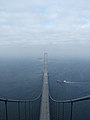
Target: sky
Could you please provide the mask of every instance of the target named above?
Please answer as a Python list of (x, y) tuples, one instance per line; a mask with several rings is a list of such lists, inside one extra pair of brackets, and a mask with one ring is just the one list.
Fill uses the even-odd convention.
[(26, 55), (28, 56), (31, 54), (41, 54), (45, 51), (46, 51), (53, 55), (53, 56), (57, 54), (57, 56), (69, 55), (73, 56), (75, 55), (80, 56), (89, 56), (90, 46), (90, 0), (0, 0), (0, 56), (4, 56), (3, 55), (7, 56), (11, 55), (12, 56), (18, 56), (22, 55), (22, 56)]

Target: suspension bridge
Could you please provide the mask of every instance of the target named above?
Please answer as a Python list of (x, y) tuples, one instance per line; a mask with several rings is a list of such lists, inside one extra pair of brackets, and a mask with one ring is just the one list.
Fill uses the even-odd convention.
[[(75, 99), (60, 101), (56, 101), (58, 100), (53, 99), (49, 92), (48, 79), (48, 68), (47, 57), (47, 53), (45, 53), (44, 56), (44, 67), (43, 80), (42, 91), (40, 95), (36, 98), (31, 100), (18, 100), (6, 99), (0, 98), (0, 120), (75, 120), (74, 115), (75, 109), (74, 109), (76, 104), (79, 104), (81, 102), (90, 102), (90, 95), (88, 96), (83, 97)], [(68, 110), (70, 111), (67, 111), (68, 117), (66, 114), (66, 106), (68, 106)], [(88, 119), (89, 120), (90, 118)]]

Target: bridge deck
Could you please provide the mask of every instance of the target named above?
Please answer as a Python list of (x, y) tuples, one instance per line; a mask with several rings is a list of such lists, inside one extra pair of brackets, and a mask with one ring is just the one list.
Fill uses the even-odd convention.
[(49, 102), (48, 89), (48, 78), (47, 65), (46, 60), (45, 63), (45, 68), (44, 72), (43, 85), (42, 95), (41, 106), (40, 116), (40, 120), (50, 120), (49, 107)]

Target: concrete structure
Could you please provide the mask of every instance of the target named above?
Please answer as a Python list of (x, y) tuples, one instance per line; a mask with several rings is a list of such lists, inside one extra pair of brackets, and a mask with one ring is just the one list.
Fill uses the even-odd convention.
[(50, 120), (49, 107), (49, 97), (48, 92), (49, 94), (48, 89), (48, 76), (47, 63), (47, 53), (45, 53), (44, 56), (44, 74), (43, 83), (42, 94), (41, 107), (40, 116), (40, 120)]

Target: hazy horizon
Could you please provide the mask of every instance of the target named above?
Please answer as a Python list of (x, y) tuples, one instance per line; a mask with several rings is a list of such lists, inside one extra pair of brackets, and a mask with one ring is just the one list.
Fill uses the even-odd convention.
[(0, 57), (8, 58), (7, 57), (11, 58), (16, 57), (24, 57), (35, 56), (39, 56), (43, 55), (44, 52), (48, 52), (49, 55), (55, 57), (76, 57), (87, 58), (89, 57), (90, 47), (90, 5), (89, 7), (90, 2), (89, 0), (85, 1), (86, 0), (72, 0), (74, 1), (69, 0), (65, 0), (61, 1), (57, 0), (56, 1), (48, 0), (14, 0), (16, 1), (8, 0), (3, 0), (5, 1), (0, 1)]

